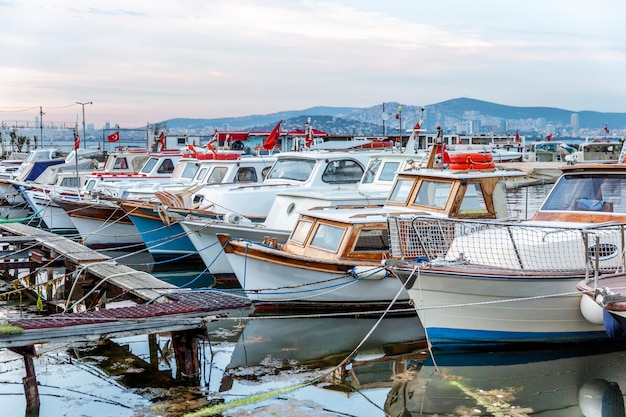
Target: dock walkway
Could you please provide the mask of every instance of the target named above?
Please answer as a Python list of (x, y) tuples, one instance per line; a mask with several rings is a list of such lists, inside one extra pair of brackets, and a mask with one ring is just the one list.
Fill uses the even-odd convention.
[[(253, 306), (248, 299), (217, 290), (201, 290), (181, 289), (174, 285), (163, 281), (149, 274), (118, 263), (113, 259), (65, 237), (19, 223), (0, 224), (0, 244), (21, 245), (19, 250), (38, 254), (41, 263), (60, 257), (68, 270), (75, 271), (94, 288), (101, 287), (118, 294), (123, 294), (122, 298), (140, 303), (133, 306), (74, 313), (69, 312), (34, 318), (13, 320), (8, 322), (25, 330), (22, 334), (0, 335), (0, 348), (13, 348), (49, 342), (94, 340), (105, 337), (150, 333), (180, 331), (202, 327), (205, 320), (212, 320), (225, 315), (231, 310), (251, 310)], [(6, 232), (13, 236), (5, 236)]]

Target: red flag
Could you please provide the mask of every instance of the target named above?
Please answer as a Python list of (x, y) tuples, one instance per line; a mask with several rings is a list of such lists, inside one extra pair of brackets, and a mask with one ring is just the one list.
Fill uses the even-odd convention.
[(120, 138), (119, 131), (117, 131), (112, 134), (107, 136), (108, 142), (116, 142), (120, 140)]
[(80, 140), (79, 136), (75, 131), (74, 133), (74, 149), (75, 151), (79, 149), (80, 145)]
[(550, 134), (546, 136), (547, 141), (551, 141), (553, 135), (551, 134)]
[(607, 135), (609, 132), (608, 125), (605, 124), (604, 130)]
[(414, 127), (413, 130), (415, 130), (419, 131), (421, 128), (421, 120), (418, 120), (418, 121)]
[(273, 149), (276, 143), (280, 136), (280, 127), (282, 122), (282, 118), (272, 131), (265, 141), (262, 146), (265, 150), (269, 151)]
[(518, 131), (516, 131), (515, 140), (515, 141), (519, 141), (520, 140), (520, 136)]

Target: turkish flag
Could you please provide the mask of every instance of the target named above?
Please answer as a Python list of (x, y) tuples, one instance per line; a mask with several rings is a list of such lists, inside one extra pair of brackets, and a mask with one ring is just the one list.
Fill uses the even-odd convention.
[(117, 131), (112, 134), (107, 136), (108, 142), (116, 142), (120, 140), (120, 138), (119, 131)]
[(74, 133), (74, 149), (75, 151), (79, 149), (80, 145), (80, 139), (78, 134), (76, 133)]

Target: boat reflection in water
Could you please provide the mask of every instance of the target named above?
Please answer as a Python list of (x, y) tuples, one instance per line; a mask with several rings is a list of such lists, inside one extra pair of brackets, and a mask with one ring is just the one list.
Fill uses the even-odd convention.
[(267, 367), (267, 373), (274, 373), (276, 367), (289, 367), (296, 364), (300, 367), (315, 368), (325, 368), (339, 364), (356, 349), (352, 362), (373, 360), (401, 352), (413, 351), (425, 345), (425, 334), (416, 315), (405, 317), (388, 317), (381, 320), (371, 317), (326, 317), (322, 318), (298, 317), (281, 318), (277, 315), (271, 318), (253, 317), (242, 330), (238, 342), (233, 351), (228, 369), (232, 375), (236, 373), (236, 369), (255, 367)]
[(626, 388), (626, 345), (598, 345), (574, 348), (494, 352), (444, 351), (435, 350), (434, 355), (426, 360), (420, 371), (414, 373), (413, 378), (396, 384), (389, 393), (384, 408), (390, 417), (399, 417), (438, 415), (493, 415), (522, 417), (530, 415), (553, 416), (625, 416), (623, 392)]

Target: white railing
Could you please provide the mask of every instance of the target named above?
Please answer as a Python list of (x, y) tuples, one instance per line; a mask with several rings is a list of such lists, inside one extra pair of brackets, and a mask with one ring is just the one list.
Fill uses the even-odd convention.
[(625, 262), (624, 247), (624, 224), (608, 223), (591, 226), (569, 227), (562, 226), (557, 223), (548, 227), (531, 223), (443, 219), (437, 219), (426, 216), (393, 216), (388, 219), (391, 257), (396, 260), (461, 262), (470, 265), (532, 273), (536, 272), (551, 273), (578, 273), (593, 271), (604, 273), (613, 273), (624, 271)]

